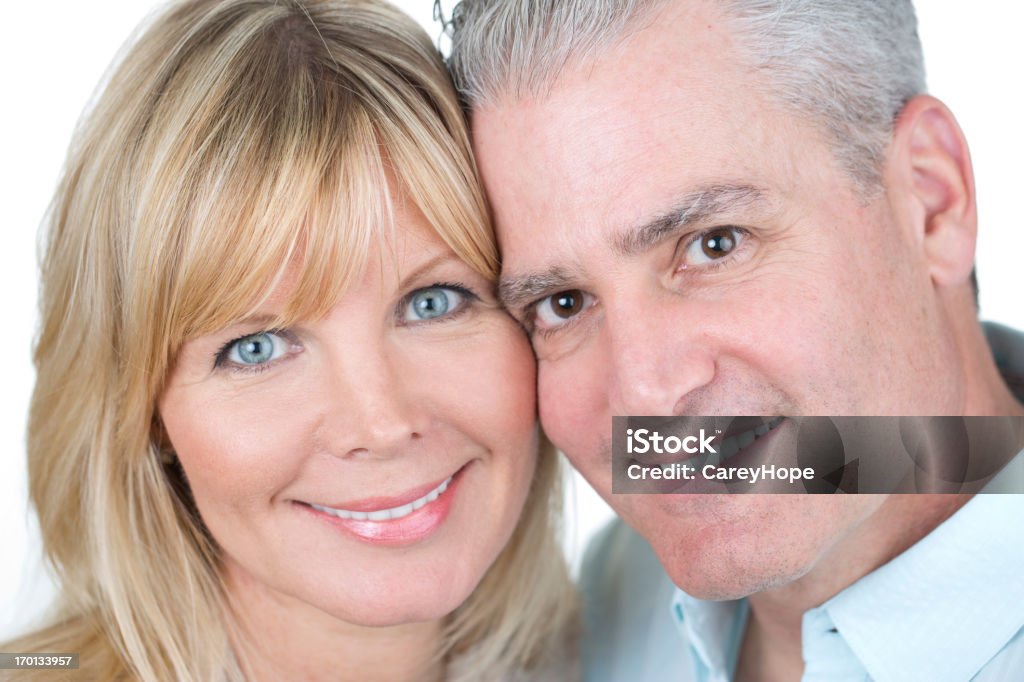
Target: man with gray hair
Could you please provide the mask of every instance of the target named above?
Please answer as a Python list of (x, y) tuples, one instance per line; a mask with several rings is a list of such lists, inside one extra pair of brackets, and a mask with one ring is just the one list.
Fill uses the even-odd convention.
[(453, 13), (451, 70), (470, 110), (473, 136), (502, 251), (501, 297), (530, 335), (536, 350), (541, 419), (548, 435), (624, 520), (607, 529), (589, 550), (582, 583), (587, 614), (583, 658), (590, 680), (1024, 680), (1024, 495), (612, 495), (610, 427), (613, 415), (774, 415), (771, 438), (792, 438), (796, 415), (1024, 415), (1006, 382), (1024, 385), (1024, 342), (1011, 331), (978, 324), (972, 272), (976, 231), (975, 191), (966, 141), (949, 110), (925, 92), (921, 50), (910, 0), (462, 0)]

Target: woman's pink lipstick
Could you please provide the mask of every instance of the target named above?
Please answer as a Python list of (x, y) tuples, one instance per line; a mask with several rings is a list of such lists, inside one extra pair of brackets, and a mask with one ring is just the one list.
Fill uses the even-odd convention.
[(434, 483), (416, 487), (398, 496), (365, 498), (335, 506), (306, 503), (300, 503), (302, 507), (318, 517), (364, 542), (393, 546), (410, 544), (426, 538), (442, 525), (449, 512), (466, 466), (453, 475)]

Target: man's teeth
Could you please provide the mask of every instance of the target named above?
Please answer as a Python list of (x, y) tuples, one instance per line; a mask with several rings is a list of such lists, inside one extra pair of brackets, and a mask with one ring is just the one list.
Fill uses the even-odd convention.
[(709, 453), (707, 463), (717, 466), (722, 461), (731, 457), (748, 446), (756, 440), (781, 424), (785, 417), (778, 417), (766, 423), (763, 423), (755, 428), (730, 437), (724, 440), (718, 449), (717, 456)]
[(330, 514), (342, 519), (380, 521), (399, 519), (408, 515), (435, 500), (446, 490), (452, 479), (451, 475), (438, 486), (425, 495), (410, 503), (393, 508), (368, 512), (354, 511), (333, 508), (311, 503), (310, 506), (319, 511)]
[[(687, 460), (686, 464), (695, 466), (699, 469), (707, 465), (718, 466), (725, 460), (730, 458), (751, 444), (757, 439), (778, 427), (783, 421), (785, 417), (777, 417), (750, 430), (730, 437), (716, 447), (716, 452), (707, 452), (692, 460)], [(679, 463), (673, 462), (660, 464), (661, 469), (666, 473), (673, 470)]]

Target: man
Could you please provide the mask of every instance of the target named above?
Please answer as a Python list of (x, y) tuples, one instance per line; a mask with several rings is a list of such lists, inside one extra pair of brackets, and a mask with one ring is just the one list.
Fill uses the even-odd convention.
[(991, 351), (977, 317), (972, 272), (976, 228), (975, 191), (967, 145), (951, 113), (925, 90), (914, 12), (909, 0), (822, 2), (806, 0), (464, 0), (454, 12), (452, 68), (471, 111), (474, 140), (503, 252), (502, 298), (530, 334), (538, 357), (541, 418), (547, 433), (635, 532), (617, 523), (592, 546), (584, 573), (587, 620), (585, 664), (592, 680), (1024, 680), (1024, 523), (1024, 495), (612, 495), (611, 416), (621, 415), (1023, 415), (993, 361), (993, 351), (1024, 361), (1024, 345), (1007, 330), (994, 329)]

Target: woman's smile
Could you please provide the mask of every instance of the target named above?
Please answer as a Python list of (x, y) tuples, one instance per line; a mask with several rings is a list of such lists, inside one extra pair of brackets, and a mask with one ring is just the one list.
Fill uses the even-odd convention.
[(458, 485), (467, 469), (471, 466), (471, 462), (437, 483), (416, 486), (399, 495), (365, 498), (332, 506), (296, 501), (297, 506), (306, 513), (311, 512), (316, 518), (334, 526), (362, 541), (391, 546), (402, 546), (427, 539), (444, 524), (457, 494)]

